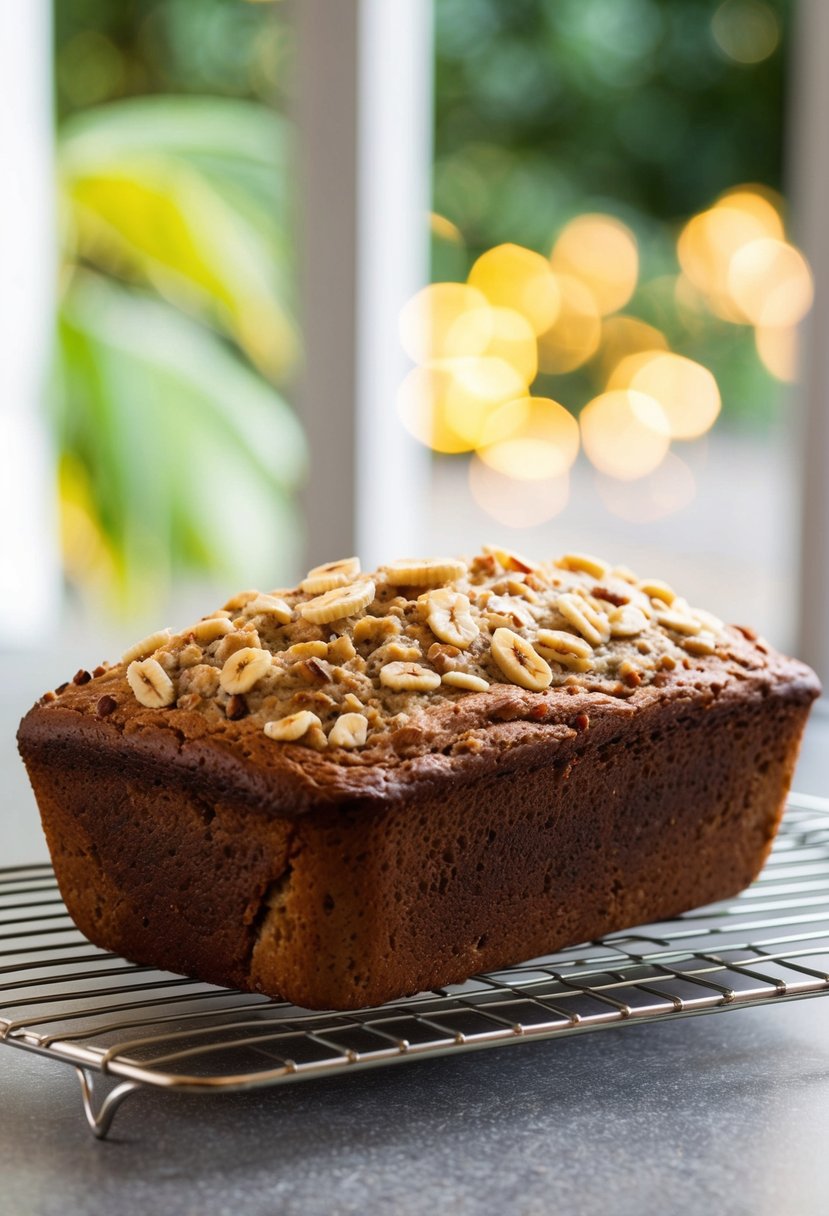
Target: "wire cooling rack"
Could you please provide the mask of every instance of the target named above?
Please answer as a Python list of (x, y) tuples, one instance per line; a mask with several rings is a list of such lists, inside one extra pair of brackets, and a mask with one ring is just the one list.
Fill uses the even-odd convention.
[(675, 920), (614, 935), (455, 986), (354, 1013), (320, 1013), (131, 964), (90, 944), (68, 918), (48, 864), (0, 869), (0, 1044), (32, 1051), (77, 1069), (87, 1118), (94, 1135), (104, 1138), (123, 1099), (143, 1086), (194, 1092), (234, 1091), (338, 1073), (344, 1070), (662, 1019), (815, 996), (829, 991), (829, 800), (793, 795), (772, 853), (760, 878), (738, 898), (691, 912)]

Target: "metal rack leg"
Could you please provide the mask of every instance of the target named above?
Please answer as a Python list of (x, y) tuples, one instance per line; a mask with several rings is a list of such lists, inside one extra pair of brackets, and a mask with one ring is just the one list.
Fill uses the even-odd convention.
[(95, 1137), (102, 1140), (107, 1136), (116, 1113), (124, 1099), (138, 1087), (137, 1082), (125, 1081), (118, 1085), (105, 1096), (96, 1113), (95, 1089), (96, 1085), (95, 1075), (80, 1066), (75, 1070), (79, 1078), (85, 1114), (89, 1125)]

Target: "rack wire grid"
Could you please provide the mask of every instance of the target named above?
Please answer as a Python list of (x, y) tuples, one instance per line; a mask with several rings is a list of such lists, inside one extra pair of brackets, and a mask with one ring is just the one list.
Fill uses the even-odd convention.
[(46, 864), (0, 869), (0, 1043), (75, 1066), (80, 1079), (84, 1109), (92, 1132), (103, 1140), (123, 1099), (143, 1086), (202, 1093), (235, 1091), (339, 1073), (352, 1069), (652, 1021), (815, 996), (829, 992), (829, 800), (792, 794), (775, 846), (759, 879), (736, 899), (698, 909), (674, 920), (615, 934), (455, 986), (356, 1012), (312, 1012), (259, 995), (220, 988), (129, 962), (90, 944), (75, 927), (63, 906), (51, 868)]

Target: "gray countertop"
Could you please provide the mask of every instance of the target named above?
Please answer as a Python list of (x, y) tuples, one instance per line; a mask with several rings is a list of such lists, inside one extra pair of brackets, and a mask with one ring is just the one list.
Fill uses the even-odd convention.
[[(576, 1216), (703, 1212), (821, 1216), (829, 1210), (829, 999), (818, 998), (762, 1008), (736, 1009), (656, 1024), (629, 1024), (591, 1034), (419, 1062), (240, 1095), (185, 1096), (143, 1091), (128, 1098), (104, 1144), (93, 1140), (82, 1114), (79, 1085), (71, 1068), (12, 1049), (0, 1048), (0, 1216), (45, 1216), (84, 1213), (263, 1216), (277, 1213), (330, 1216), (340, 1213), (513, 1213), (523, 1216), (566, 1211)], [(812, 721), (796, 783), (804, 792), (829, 792), (829, 717), (820, 708)], [(32, 807), (18, 807), (18, 818), (7, 816), (6, 829), (22, 820), (31, 828)]]
[(329, 1216), (340, 1213), (541, 1213), (616, 1214), (719, 1212), (809, 1216), (827, 1212), (829, 1105), (829, 1000), (819, 998), (773, 1007), (736, 1010), (653, 1025), (630, 1025), (584, 1036), (410, 1064), (249, 1094), (205, 1097), (143, 1092), (128, 1099), (115, 1122), (112, 1141), (94, 1142), (81, 1115), (78, 1085), (71, 1069), (8, 1050), (0, 1078), (0, 1210), (7, 1216), (79, 1213), (134, 1213)]

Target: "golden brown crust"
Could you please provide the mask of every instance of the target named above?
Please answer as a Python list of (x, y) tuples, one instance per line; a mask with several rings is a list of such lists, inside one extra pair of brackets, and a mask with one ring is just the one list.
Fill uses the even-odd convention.
[[(371, 727), (363, 747), (330, 746), (324, 712), (302, 741), (282, 742), (264, 733), (270, 704), (297, 711), (293, 664), (329, 663), (304, 649), (288, 658), (292, 671), (279, 692), (241, 689), (258, 657), (248, 620), (231, 627), (208, 625), (209, 661), (189, 637), (147, 639), (128, 661), (149, 664), (146, 689), (124, 663), (99, 667), (42, 698), (22, 721), (17, 738), (36, 793), (62, 893), (74, 918), (91, 940), (134, 959), (239, 987), (257, 989), (313, 1007), (351, 1008), (463, 979), (476, 970), (490, 969), (733, 894), (754, 877), (770, 845), (790, 781), (803, 724), (819, 686), (810, 669), (773, 651), (750, 630), (719, 626), (713, 653), (690, 653), (675, 626), (692, 627), (664, 584), (649, 583), (648, 602), (679, 614), (647, 633), (647, 664), (635, 667), (627, 640), (590, 642), (590, 669), (581, 671), (585, 647), (559, 652), (550, 686), (537, 691), (501, 680), (481, 647), (472, 668), (492, 681), (484, 692), (454, 687), (399, 693), (373, 683)], [(348, 667), (350, 650), (363, 646), (368, 680), (381, 668), (370, 656), (389, 640), (370, 623), (333, 642), (336, 660)], [(218, 688), (224, 663), (247, 648), (253, 653), (231, 663), (225, 688), (207, 697), (180, 687), (191, 658), (208, 671), (203, 688)], [(462, 611), (445, 627), (443, 599), (430, 625), (419, 611), (408, 637), (424, 648), (426, 627), (472, 636)], [(280, 619), (313, 599), (297, 589), (264, 605), (279, 631), (293, 627)], [(277, 664), (290, 647), (333, 644), (292, 633), (273, 643)], [(442, 641), (423, 664), (433, 671), (456, 658)], [(340, 574), (334, 563), (311, 574), (314, 590)], [(312, 613), (330, 613), (342, 586), (335, 583)], [(541, 609), (524, 633), (535, 643), (546, 618)], [(616, 585), (606, 572), (597, 590), (612, 605)], [(391, 577), (433, 577), (415, 566)], [(334, 715), (351, 705), (340, 688)], [(479, 614), (476, 640), (487, 632)]]
[[(59, 738), (82, 750), (150, 761), (193, 780), (200, 787), (238, 783), (252, 799), (279, 815), (298, 815), (319, 804), (358, 797), (388, 797), (401, 788), (414, 789), (424, 779), (430, 783), (486, 773), (496, 762), (520, 765), (523, 751), (536, 745), (552, 747), (578, 729), (577, 720), (586, 713), (593, 728), (607, 717), (623, 723), (650, 706), (678, 699), (703, 705), (774, 696), (810, 704), (820, 689), (812, 670), (771, 650), (765, 643), (728, 628), (729, 656), (705, 656), (660, 674), (653, 683), (614, 696), (579, 682), (535, 693), (510, 685), (494, 685), (485, 693), (468, 693), (428, 709), (419, 719), (390, 729), (360, 752), (318, 752), (297, 744), (274, 744), (251, 718), (234, 721), (179, 709), (148, 709), (135, 702), (120, 666), (80, 684), (69, 684), (56, 700), (40, 701), (23, 720), (19, 733), (21, 748), (49, 747)], [(116, 701), (116, 708), (100, 718), (96, 708), (104, 697)]]

